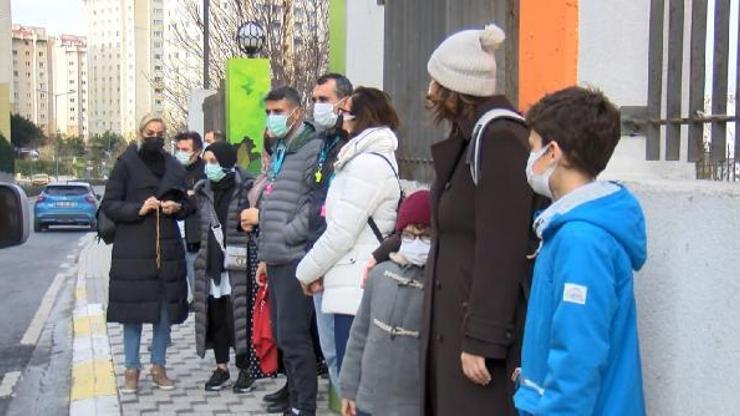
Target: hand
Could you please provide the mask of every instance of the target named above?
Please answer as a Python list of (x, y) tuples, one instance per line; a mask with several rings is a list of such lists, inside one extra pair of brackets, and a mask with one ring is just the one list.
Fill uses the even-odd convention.
[(256, 273), (256, 281), (258, 285), (258, 286), (263, 287), (267, 284), (268, 277), (267, 270), (267, 266), (265, 262), (260, 262), (258, 265)]
[(160, 206), (160, 201), (153, 196), (145, 200), (141, 207), (139, 211), (139, 216), (146, 216), (149, 212), (158, 210)]
[(161, 207), (164, 214), (168, 215), (172, 215), (175, 214), (181, 210), (182, 206), (181, 204), (173, 201), (166, 201), (161, 203)]
[(344, 416), (356, 416), (356, 405), (355, 401), (348, 400), (346, 399), (342, 399), (341, 410), (341, 415)]
[(306, 296), (312, 296), (323, 291), (323, 277), (308, 284), (301, 282), (302, 290)]
[(372, 270), (377, 264), (377, 260), (373, 257), (375, 256), (371, 256), (367, 263), (364, 266), (362, 271), (361, 280), (361, 288), (363, 288), (364, 289), (366, 281), (367, 281), (370, 270)]
[(482, 386), (488, 385), (491, 381), (491, 376), (486, 366), (484, 357), (462, 352), (461, 357), (462, 369), (467, 378), (471, 381)]
[(259, 209), (253, 208), (249, 208), (242, 211), (240, 215), (240, 224), (243, 230), (248, 232), (252, 230), (252, 229), (259, 224)]

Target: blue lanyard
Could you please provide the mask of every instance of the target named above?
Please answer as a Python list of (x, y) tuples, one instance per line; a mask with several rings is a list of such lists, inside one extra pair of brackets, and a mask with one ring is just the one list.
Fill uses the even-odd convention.
[(284, 141), (280, 141), (275, 152), (272, 159), (271, 168), (270, 181), (273, 182), (279, 174), (282, 168), (284, 161), (287, 148)]
[(320, 153), (318, 158), (317, 167), (316, 171), (314, 175), (316, 183), (321, 183), (323, 176), (323, 169), (324, 165), (327, 160), (329, 155), (338, 142), (339, 140), (336, 136), (330, 143), (327, 141), (323, 144), (322, 149)]

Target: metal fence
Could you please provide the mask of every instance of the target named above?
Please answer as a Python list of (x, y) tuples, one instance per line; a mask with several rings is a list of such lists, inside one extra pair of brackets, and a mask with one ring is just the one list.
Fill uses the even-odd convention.
[[(734, 141), (733, 152), (729, 151), (727, 126), (736, 122), (740, 108), (736, 103), (734, 114), (728, 114), (728, 97), (729, 65), (738, 66), (738, 62), (730, 62), (730, 36), (739, 37), (738, 31), (732, 32), (730, 24), (731, 0), (716, 0), (711, 10), (709, 0), (692, 0), (689, 4), (683, 0), (651, 0), (649, 46), (648, 104), (642, 121), (647, 139), (646, 156), (648, 160), (681, 160), (682, 126), (686, 125), (688, 136), (686, 154), (689, 162), (697, 162), (697, 178), (738, 181), (736, 160), (740, 151), (740, 137), (737, 133), (729, 139)], [(707, 96), (706, 62), (710, 52), (713, 59), (711, 93)], [(688, 86), (684, 83), (684, 53), (688, 53)], [(713, 36), (713, 49), (707, 50), (707, 38)], [(688, 108), (683, 108), (682, 102), (686, 93), (688, 88)], [(740, 83), (740, 70), (738, 70), (734, 96), (737, 97), (737, 87)], [(714, 27), (713, 33), (708, 32), (708, 19), (712, 20)], [(688, 30), (688, 44), (684, 46), (685, 30)], [(711, 109), (707, 108), (707, 97), (711, 104)], [(708, 123), (709, 131), (705, 135), (705, 127)]]
[(480, 28), (487, 23), (494, 22), (501, 26), (507, 34), (507, 42), (497, 56), (499, 78), (497, 83), (512, 101), (516, 102), (518, 63), (518, 31), (519, 23), (518, 0), (405, 0), (385, 2), (384, 89), (390, 94), (403, 122), (399, 130), (399, 145), (398, 158), (403, 177), (428, 182), (432, 177), (430, 145), (446, 136), (446, 126), (433, 127), (423, 104), (429, 81), (426, 68), (427, 61), (435, 48), (446, 36), (464, 28)]

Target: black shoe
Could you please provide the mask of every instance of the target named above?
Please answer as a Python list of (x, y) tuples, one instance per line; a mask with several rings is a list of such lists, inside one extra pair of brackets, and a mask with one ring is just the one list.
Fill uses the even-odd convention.
[(233, 387), (233, 393), (246, 393), (254, 391), (255, 389), (254, 383), (252, 379), (249, 375), (247, 371), (240, 369), (238, 378), (236, 382)]
[(314, 413), (309, 413), (301, 411), (298, 412), (300, 413), (295, 413), (291, 408), (283, 413), (283, 416), (313, 416), (316, 414)]
[(272, 402), (268, 404), (266, 408), (266, 412), (270, 414), (291, 414), (291, 407), (288, 401), (283, 402)]
[(317, 374), (323, 378), (324, 378), (328, 377), (329, 371), (328, 366), (325, 360), (321, 360), (321, 361), (317, 363)]
[(213, 373), (210, 379), (205, 385), (205, 391), (220, 391), (229, 384), (230, 376), (228, 370), (224, 370), (217, 368)]
[(263, 401), (267, 403), (286, 403), (289, 401), (289, 397), (288, 382), (280, 389), (273, 393), (264, 396)]

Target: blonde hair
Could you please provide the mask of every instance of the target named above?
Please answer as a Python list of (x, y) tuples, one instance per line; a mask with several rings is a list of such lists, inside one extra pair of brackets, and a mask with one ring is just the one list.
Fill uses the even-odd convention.
[(141, 138), (146, 127), (151, 123), (156, 122), (160, 123), (163, 127), (166, 132), (166, 125), (163, 119), (160, 115), (155, 114), (151, 113), (153, 114), (148, 114), (144, 116), (141, 120), (138, 131), (139, 135), (139, 138)]

